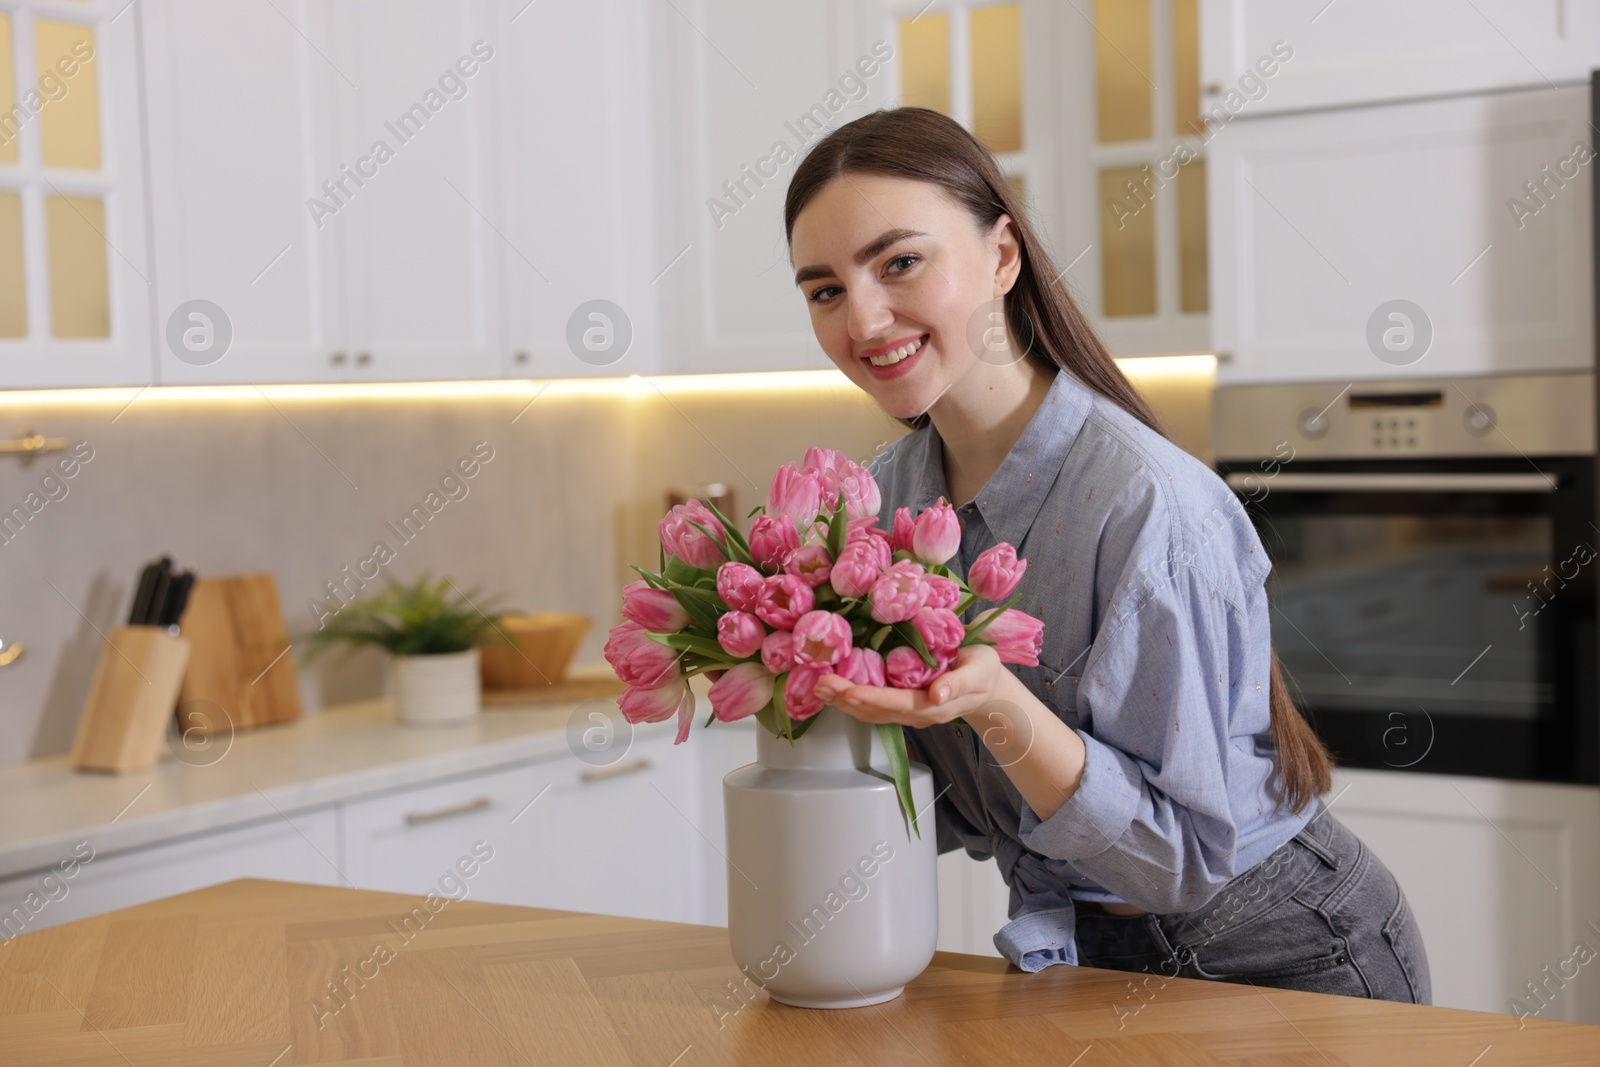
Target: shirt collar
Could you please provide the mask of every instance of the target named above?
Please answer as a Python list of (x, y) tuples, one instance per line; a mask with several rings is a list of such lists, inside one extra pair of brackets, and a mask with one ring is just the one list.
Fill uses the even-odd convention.
[[(1058, 369), (1050, 388), (1010, 452), (972, 501), (997, 541), (1020, 546), (1064, 464), (1067, 455), (1093, 404), (1093, 394), (1064, 370)], [(958, 509), (967, 502), (951, 500), (943, 471), (943, 443), (931, 421), (927, 426), (921, 450), (922, 466), (913, 518), (942, 497)]]

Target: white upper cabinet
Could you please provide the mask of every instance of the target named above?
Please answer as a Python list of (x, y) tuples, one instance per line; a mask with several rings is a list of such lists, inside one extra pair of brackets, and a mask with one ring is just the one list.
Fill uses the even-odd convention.
[(507, 60), (501, 49), (517, 28), (495, 17), (487, 0), (441, 0), (397, 5), (390, 0), (346, 0), (331, 7), (331, 42), (324, 62), (334, 70), (328, 100), (317, 103), (334, 114), (332, 165), (310, 182), (323, 237), (336, 232), (342, 257), (338, 274), (353, 378), (376, 380), (470, 379), (499, 376), (502, 354), (497, 235), (491, 221), (500, 215), (491, 112), (496, 62)]
[(159, 380), (169, 384), (336, 381), (348, 370), (338, 292), (337, 226), (318, 225), (308, 210), (307, 197), (332, 166), (329, 107), (333, 70), (308, 40), (329, 40), (324, 6), (303, 0), (271, 5), (224, 5), (204, 0), (143, 0), (134, 12), (144, 25), (154, 258)]
[(136, 19), (115, 17), (123, 6), (106, 0), (71, 4), (23, 2), (7, 4), (0, 14), (0, 387), (147, 385), (152, 379), (149, 338), (151, 264), (146, 238)]
[(1212, 323), (1220, 384), (1269, 381), (1352, 380), (1572, 370), (1593, 363), (1592, 156), (1587, 87), (1517, 91), (1261, 118), (1233, 123), (1210, 144)]
[(502, 372), (508, 376), (540, 378), (654, 374), (664, 370), (652, 281), (672, 256), (658, 254), (650, 225), (658, 149), (652, 142), (649, 105), (653, 96), (646, 16), (676, 19), (672, 9), (646, 0), (529, 5), (527, 0), (496, 0), (496, 25), (507, 27), (495, 37), (496, 144), (503, 176), (500, 214), (492, 219), (491, 234), (504, 285), (507, 333)]
[(1575, 0), (1299, 0), (1200, 0), (1202, 32), (1201, 64), (1205, 108), (1223, 107), (1233, 116), (1525, 87), (1553, 87), (1587, 80), (1592, 67), (1600, 67), (1600, 4)]
[(888, 103), (899, 87), (892, 25), (882, 18), (883, 4), (831, 0), (802, 6), (711, 0), (652, 7), (654, 49), (666, 78), (650, 99), (663, 169), (658, 185), (656, 237), (651, 268), (671, 349), (672, 370), (689, 372), (824, 369), (833, 366), (816, 341), (801, 292), (795, 287), (783, 226), (784, 196), (798, 159), (827, 132)]

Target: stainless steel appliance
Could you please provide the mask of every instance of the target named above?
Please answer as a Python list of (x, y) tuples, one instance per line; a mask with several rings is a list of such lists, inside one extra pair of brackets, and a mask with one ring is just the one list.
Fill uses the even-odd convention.
[(1586, 372), (1490, 378), (1236, 386), (1218, 389), (1214, 406), (1216, 467), (1246, 506), (1275, 565), (1271, 585), (1274, 643), (1318, 731), (1343, 764), (1557, 782), (1600, 782), (1600, 696), (1597, 692), (1596, 580), (1600, 551), (1595, 506), (1595, 380)]

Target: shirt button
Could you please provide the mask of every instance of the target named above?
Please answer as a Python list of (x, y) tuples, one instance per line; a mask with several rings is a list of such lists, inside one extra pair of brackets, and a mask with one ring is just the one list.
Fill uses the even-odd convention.
[(1047, 679), (1045, 683), (1045, 688), (1053, 691), (1054, 679)]

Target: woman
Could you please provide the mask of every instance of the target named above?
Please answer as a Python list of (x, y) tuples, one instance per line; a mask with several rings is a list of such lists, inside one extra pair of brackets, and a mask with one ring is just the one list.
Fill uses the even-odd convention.
[(797, 281), (822, 349), (851, 380), (911, 430), (870, 464), (885, 494), (879, 520), (887, 529), (896, 508), (955, 507), (963, 529), (960, 553), (949, 564), (963, 574), (983, 548), (1009, 541), (1028, 562), (1019, 607), (1045, 622), (1040, 666), (1006, 669), (991, 646), (969, 646), (927, 691), (895, 690), (824, 676), (815, 693), (860, 721), (903, 723), (912, 755), (934, 771), (938, 848), (996, 860), (1011, 890), (1010, 920), (994, 943), (1023, 971), (1061, 962), (1424, 1003), (1431, 994), (1423, 943), (1394, 877), (1317, 799), (1329, 789), (1329, 756), (1290, 699), (1270, 643), (1266, 553), (1242, 507), (1214, 472), (1172, 442), (1082, 317), (991, 156), (960, 125), (928, 109), (902, 108), (869, 114), (828, 135), (800, 163), (788, 189), (784, 219)]

